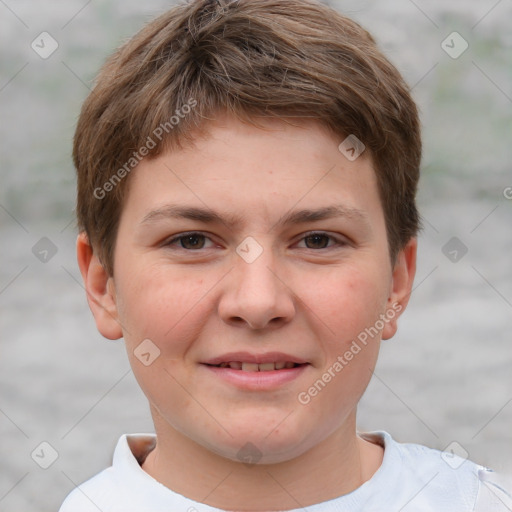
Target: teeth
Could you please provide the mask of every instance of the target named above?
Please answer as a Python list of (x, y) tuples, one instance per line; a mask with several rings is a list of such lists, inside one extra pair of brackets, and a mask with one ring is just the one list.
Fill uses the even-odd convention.
[(255, 372), (259, 370), (259, 365), (256, 363), (249, 363), (243, 362), (241, 365), (241, 369), (244, 371), (251, 371)]
[(241, 362), (237, 361), (233, 361), (229, 362), (224, 362), (217, 365), (222, 368), (229, 368), (237, 370), (257, 372), (258, 371), (271, 371), (285, 369), (289, 369), (293, 368), (297, 365), (292, 362), (286, 362), (282, 361), (278, 362), (258, 363)]

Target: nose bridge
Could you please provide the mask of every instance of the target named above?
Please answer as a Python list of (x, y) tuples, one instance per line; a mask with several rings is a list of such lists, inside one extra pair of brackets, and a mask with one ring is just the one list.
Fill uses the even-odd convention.
[[(248, 260), (243, 257), (238, 258), (236, 265), (235, 273), (236, 277), (235, 284), (242, 296), (247, 293), (253, 296), (253, 300), (258, 299), (261, 303), (266, 302), (270, 303), (276, 300), (276, 296), (280, 291), (279, 282), (277, 278), (276, 267), (276, 259), (271, 247), (262, 248), (261, 253), (253, 260)], [(253, 294), (251, 291), (258, 292)]]
[[(242, 243), (237, 249), (233, 272), (221, 303), (220, 313), (226, 321), (245, 321), (251, 328), (263, 328), (270, 322), (279, 319), (283, 322), (288, 320), (293, 316), (294, 310), (293, 300), (290, 291), (279, 277), (279, 267), (277, 259), (270, 246), (259, 245), (260, 249), (255, 246), (254, 242), (249, 241), (247, 246)], [(240, 254), (240, 249), (246, 249), (246, 251)]]
[(271, 268), (277, 264), (272, 245), (272, 240), (270, 236), (257, 235), (257, 239), (252, 236), (247, 236), (236, 248), (237, 256), (235, 260), (236, 271), (241, 275), (250, 279), (257, 275), (261, 275), (268, 271), (269, 266)]

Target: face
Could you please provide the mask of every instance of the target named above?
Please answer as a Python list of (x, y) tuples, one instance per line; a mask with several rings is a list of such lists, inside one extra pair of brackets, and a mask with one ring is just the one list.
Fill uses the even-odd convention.
[(371, 159), (364, 154), (351, 162), (337, 149), (341, 141), (316, 123), (302, 122), (298, 127), (276, 120), (265, 122), (265, 130), (227, 118), (210, 123), (207, 134), (192, 146), (143, 160), (133, 172), (120, 223), (115, 252), (114, 277), (106, 280), (100, 310), (93, 308), (100, 331), (107, 337), (124, 336), (133, 371), (153, 410), (157, 431), (177, 431), (209, 450), (233, 460), (240, 459), (240, 449), (248, 443), (262, 455), (262, 462), (278, 462), (296, 458), (355, 420), (355, 408), (370, 379), (378, 353), (380, 339), (394, 335), (397, 317), (405, 304), (414, 272), (415, 242), (399, 254), (396, 267), (391, 268), (383, 213)]

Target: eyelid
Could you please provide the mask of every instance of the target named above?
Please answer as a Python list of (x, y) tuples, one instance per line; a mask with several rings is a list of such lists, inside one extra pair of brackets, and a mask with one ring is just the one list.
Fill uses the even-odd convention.
[[(299, 239), (294, 243), (296, 244), (302, 241), (309, 236), (318, 235), (326, 236), (336, 243), (332, 246), (320, 249), (311, 249), (306, 247), (306, 249), (317, 251), (348, 245), (349, 243), (344, 237), (332, 234), (329, 232), (317, 230), (313, 230), (301, 234)], [(214, 244), (218, 244), (212, 239), (212, 235), (206, 232), (200, 231), (188, 231), (186, 232), (182, 232), (165, 239), (161, 244), (162, 247), (169, 247), (173, 245), (181, 239), (193, 235), (199, 235), (203, 236)], [(202, 249), (193, 250), (180, 247), (176, 244), (176, 249), (191, 252), (198, 252)]]
[(334, 241), (335, 241), (335, 245), (321, 249), (310, 249), (311, 250), (318, 251), (332, 248), (336, 246), (340, 247), (341, 246), (349, 245), (349, 241), (346, 238), (339, 235), (331, 234), (330, 232), (317, 230), (313, 230), (308, 232), (302, 233), (296, 243), (298, 243), (302, 241), (306, 238), (310, 236), (317, 235), (321, 235), (326, 236)]
[[(160, 245), (162, 247), (169, 247), (173, 245), (181, 239), (193, 235), (198, 235), (203, 236), (214, 244), (216, 243), (212, 238), (212, 237), (209, 233), (200, 231), (186, 231), (188, 232), (183, 232), (175, 234), (170, 237), (165, 239)], [(176, 244), (176, 249), (191, 252), (197, 252), (202, 249), (198, 249), (194, 251), (180, 247)]]

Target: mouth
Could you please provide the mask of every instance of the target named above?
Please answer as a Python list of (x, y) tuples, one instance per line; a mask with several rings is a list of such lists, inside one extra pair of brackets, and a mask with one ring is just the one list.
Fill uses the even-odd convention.
[(209, 366), (220, 368), (230, 368), (230, 369), (248, 372), (260, 372), (292, 369), (300, 366), (304, 366), (309, 363), (297, 363), (290, 361), (283, 361), (273, 362), (259, 363), (236, 361), (230, 361), (228, 362), (222, 362), (218, 364), (211, 364), (205, 363)]
[(288, 354), (276, 352), (261, 354), (253, 354), (246, 352), (238, 352), (219, 356), (201, 363), (202, 367), (206, 369), (211, 377), (230, 386), (246, 391), (269, 391), (279, 389), (291, 384), (295, 379), (299, 379), (312, 365), (307, 360)]

